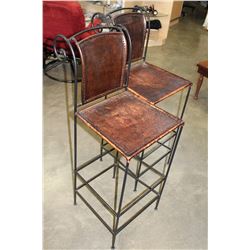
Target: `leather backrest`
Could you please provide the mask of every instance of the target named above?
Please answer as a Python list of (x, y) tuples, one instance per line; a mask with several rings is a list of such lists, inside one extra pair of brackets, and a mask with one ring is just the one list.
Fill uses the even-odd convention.
[(145, 41), (146, 35), (146, 21), (145, 16), (141, 13), (134, 12), (130, 13), (126, 13), (120, 14), (116, 16), (113, 18), (115, 25), (122, 24), (128, 31), (131, 39), (132, 47), (132, 54), (131, 61), (136, 61), (142, 59), (143, 55)]
[(77, 43), (77, 46), (80, 54), (82, 69), (82, 87), (81, 85), (82, 102), (83, 104), (90, 101), (119, 89), (123, 87), (125, 83), (125, 72), (127, 53), (127, 45), (125, 37), (123, 32), (103, 32), (105, 33), (100, 33), (87, 38)]

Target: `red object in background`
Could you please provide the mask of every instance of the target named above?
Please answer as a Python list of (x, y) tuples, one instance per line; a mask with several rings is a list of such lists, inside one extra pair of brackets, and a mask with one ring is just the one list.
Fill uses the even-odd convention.
[[(53, 40), (56, 35), (61, 34), (68, 38), (78, 32), (97, 25), (101, 23), (99, 19), (94, 20), (94, 24), (90, 23), (86, 28), (84, 13), (78, 1), (43, 1), (43, 45), (46, 49), (51, 50), (53, 45)], [(77, 40), (81, 40), (91, 35), (95, 34), (95, 31), (91, 31), (81, 35), (77, 37)], [(62, 44), (61, 47), (65, 47), (65, 44)]]

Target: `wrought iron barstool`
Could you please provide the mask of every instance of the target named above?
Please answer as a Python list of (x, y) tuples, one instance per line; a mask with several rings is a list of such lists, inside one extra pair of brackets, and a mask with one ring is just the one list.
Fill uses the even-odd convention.
[(106, 21), (115, 25), (122, 25), (127, 29), (131, 39), (132, 47), (132, 53), (131, 60), (132, 62), (128, 89), (135, 94), (154, 105), (167, 98), (185, 89), (187, 89), (186, 97), (179, 117), (182, 119), (184, 114), (190, 91), (192, 83), (189, 81), (166, 70), (160, 68), (147, 62), (146, 61), (150, 31), (150, 25), (146, 25), (150, 22), (150, 16), (143, 8), (136, 7), (132, 8), (125, 8), (117, 9), (108, 13), (106, 16)]
[[(132, 8), (125, 8), (117, 9), (108, 13), (105, 18), (107, 24), (122, 25), (127, 29), (132, 43), (132, 52), (131, 59), (132, 63), (129, 79), (128, 90), (149, 103), (155, 105), (161, 101), (187, 88), (185, 100), (179, 114), (180, 106), (178, 108), (177, 115), (182, 119), (187, 105), (192, 83), (185, 79), (149, 63), (146, 60), (150, 31), (150, 24), (150, 16), (143, 8), (137, 7)], [(160, 147), (171, 143), (168, 138), (160, 142), (152, 149), (147, 152), (142, 152), (141, 156), (137, 157), (138, 161), (137, 176), (138, 178), (144, 174), (144, 172), (140, 173), (142, 165), (149, 165), (144, 160), (152, 153)], [(100, 149), (101, 147), (101, 154), (106, 143), (102, 139)], [(102, 14), (96, 13), (92, 18), (100, 16), (104, 19)], [(135, 180), (135, 191), (138, 182)], [(177, 131), (173, 131), (173, 137), (175, 132)], [(171, 160), (168, 157), (168, 162)], [(151, 166), (158, 162), (156, 161)], [(181, 98), (180, 100), (179, 106), (181, 103)], [(172, 143), (174, 143), (173, 139)]]
[[(62, 35), (57, 35), (54, 41), (54, 45), (55, 53), (60, 60), (64, 60), (64, 53), (56, 49), (57, 40), (64, 39), (68, 45), (74, 60), (74, 74), (75, 78), (74, 89), (74, 205), (75, 203), (78, 196), (112, 234), (112, 248), (114, 248), (117, 234), (122, 230), (148, 207), (155, 202), (157, 208), (163, 191), (178, 143), (184, 123), (180, 118), (176, 117), (161, 109), (139, 98), (127, 90), (130, 69), (131, 55), (131, 42), (126, 29), (118, 26), (107, 26), (105, 27), (92, 28), (78, 33), (68, 39)], [(147, 148), (156, 143), (162, 138), (169, 135), (172, 131), (176, 131), (174, 134), (174, 142), (171, 148), (166, 146), (168, 150), (163, 156), (162, 159), (170, 155), (170, 159), (166, 173), (163, 174), (152, 166), (146, 166), (146, 171), (152, 171), (160, 177), (151, 185), (138, 178), (136, 173), (134, 173), (130, 167), (130, 162)], [(107, 142), (112, 148), (103, 147), (104, 153), (98, 155), (82, 164), (79, 165), (77, 161), (77, 119), (88, 127)], [(115, 174), (115, 187), (113, 207), (89, 184), (105, 173), (113, 167)], [(102, 157), (108, 155), (114, 158), (114, 162), (97, 174), (88, 179), (82, 175), (82, 170)], [(102, 217), (98, 212), (81, 193), (82, 188), (86, 187), (107, 211), (112, 215), (113, 221), (111, 227)], [(127, 177), (131, 177), (139, 182), (146, 189), (124, 205), (124, 199)], [(123, 224), (119, 223), (122, 216), (150, 193), (155, 196), (127, 220)], [(77, 102), (78, 91), (77, 72), (77, 63), (72, 44), (76, 46), (80, 55), (82, 70), (81, 95), (81, 104)], [(82, 40), (78, 41), (76, 37), (85, 32), (98, 29), (101, 31), (105, 30), (109, 32), (102, 32)], [(124, 172), (120, 195), (118, 200), (118, 189), (119, 169)], [(156, 191), (156, 188), (161, 185), (160, 191)]]

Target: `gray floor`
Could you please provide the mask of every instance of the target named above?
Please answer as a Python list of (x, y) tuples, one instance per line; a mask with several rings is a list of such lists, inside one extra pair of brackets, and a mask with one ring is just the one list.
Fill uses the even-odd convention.
[[(208, 115), (207, 80), (205, 80), (201, 89), (198, 101), (193, 100), (195, 85), (193, 85), (185, 116), (185, 125), (176, 154), (166, 187), (164, 191), (158, 211), (154, 211), (154, 206), (149, 208), (118, 235), (116, 245), (117, 249), (207, 249), (207, 121)], [(44, 194), (43, 225), (44, 249), (109, 249), (111, 245), (111, 235), (86, 206), (79, 201), (77, 206), (73, 206), (72, 183), (72, 169), (70, 149), (70, 137), (68, 133), (72, 133), (72, 86), (56, 82), (44, 77), (44, 129), (43, 133), (44, 139), (44, 165), (43, 188)], [(196, 63), (207, 58), (207, 32), (202, 27), (191, 20), (186, 19), (170, 29), (166, 46), (149, 48), (148, 55), (148, 61), (190, 80), (195, 84), (197, 79)], [(79, 128), (79, 161), (84, 161), (97, 153), (99, 149), (99, 139), (83, 126)], [(100, 181), (93, 184), (108, 200), (112, 201), (108, 194), (112, 193), (115, 181), (111, 178), (112, 172), (108, 172)], [(179, 94), (160, 103), (159, 106), (175, 114), (181, 95)], [(89, 167), (86, 175), (92, 173), (104, 166), (99, 162)], [(135, 195), (132, 191), (133, 183), (129, 178), (127, 188), (128, 194), (125, 198)], [(107, 157), (102, 164), (109, 164), (113, 161)], [(100, 207), (99, 210), (105, 218), (109, 218)], [(85, 191), (85, 196), (91, 200), (91, 195)], [(61, 69), (57, 69), (54, 74), (61, 74)], [(149, 181), (156, 177), (147, 176)]]

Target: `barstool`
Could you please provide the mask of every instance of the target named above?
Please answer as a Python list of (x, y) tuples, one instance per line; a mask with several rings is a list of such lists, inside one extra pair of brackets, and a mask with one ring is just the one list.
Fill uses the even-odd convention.
[(150, 31), (150, 25), (146, 25), (150, 22), (150, 16), (143, 8), (136, 7), (132, 8), (125, 8), (117, 9), (106, 14), (107, 23), (112, 23), (115, 25), (123, 25), (128, 31), (132, 45), (132, 53), (131, 60), (132, 62), (128, 88), (132, 92), (143, 99), (154, 105), (167, 98), (185, 89), (187, 89), (186, 97), (179, 117), (182, 119), (184, 114), (192, 83), (189, 81), (166, 70), (160, 68), (147, 62), (146, 61)]
[[(150, 24), (150, 16), (142, 7), (135, 7), (133, 8), (122, 8), (109, 12), (103, 19), (103, 14), (99, 13), (95, 13), (93, 16), (93, 20), (97, 17), (102, 17), (103, 20), (106, 20), (106, 23), (116, 25), (121, 25), (127, 29), (132, 45), (132, 52), (131, 59), (132, 63), (129, 79), (128, 90), (149, 103), (155, 105), (165, 99), (187, 88), (186, 96), (180, 113), (179, 118), (182, 119), (186, 108), (192, 84), (191, 82), (183, 78), (149, 63), (146, 60), (150, 30)], [(144, 160), (152, 153), (160, 147), (162, 146), (166, 146), (166, 143), (171, 144), (167, 137), (167, 140), (159, 142), (155, 148), (147, 152), (142, 152), (141, 156), (137, 158), (138, 162), (137, 177), (141, 177), (141, 165), (148, 165)], [(101, 144), (101, 152), (103, 152), (103, 147), (105, 143), (102, 139)], [(137, 184), (136, 180), (134, 189), (136, 190)], [(179, 113), (178, 109), (177, 113)]]
[[(56, 45), (58, 40), (64, 39), (68, 46), (72, 54), (74, 61), (74, 75), (75, 79), (74, 86), (74, 205), (75, 203), (78, 196), (112, 234), (112, 248), (114, 248), (117, 234), (122, 230), (148, 207), (155, 202), (157, 209), (175, 153), (184, 123), (180, 118), (176, 117), (161, 109), (139, 98), (127, 90), (130, 69), (131, 57), (131, 42), (128, 34), (125, 28), (114, 26), (107, 26), (88, 29), (78, 33), (68, 39), (62, 35), (57, 35), (54, 41), (54, 45), (55, 53), (59, 60), (65, 60), (65, 54), (62, 50), (58, 51)], [(171, 148), (167, 146), (167, 152), (163, 155), (162, 159), (170, 156), (167, 170), (164, 174), (152, 167), (146, 166), (146, 172), (151, 171), (160, 177), (151, 185), (140, 179), (137, 176), (130, 167), (131, 160), (136, 157), (146, 149), (164, 137), (169, 135), (173, 131), (177, 131), (174, 134), (174, 142)], [(104, 147), (105, 153), (100, 154), (81, 164), (77, 163), (77, 119), (106, 141), (111, 146), (110, 148)], [(115, 181), (114, 200), (113, 207), (89, 184), (113, 168), (115, 172)], [(87, 166), (108, 155), (114, 158), (114, 162), (97, 174), (87, 179), (83, 176), (82, 172)], [(109, 225), (100, 214), (80, 192), (85, 186), (100, 203), (112, 216), (112, 225)], [(128, 176), (136, 180), (146, 188), (128, 203), (124, 205), (124, 196)], [(155, 196), (120, 226), (120, 218), (140, 201), (150, 193)], [(79, 53), (82, 67), (81, 98), (81, 104), (77, 102), (78, 91), (77, 72), (77, 63), (72, 44), (76, 47)], [(79, 41), (75, 38), (80, 34), (97, 29), (100, 33)], [(119, 169), (124, 172), (120, 195), (118, 200), (118, 191)], [(156, 189), (160, 184), (161, 187), (157, 192)], [(108, 178), (107, 181), (113, 181)], [(109, 32), (102, 32), (104, 30)]]

